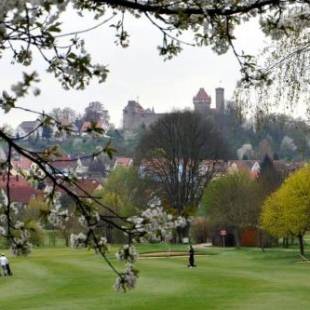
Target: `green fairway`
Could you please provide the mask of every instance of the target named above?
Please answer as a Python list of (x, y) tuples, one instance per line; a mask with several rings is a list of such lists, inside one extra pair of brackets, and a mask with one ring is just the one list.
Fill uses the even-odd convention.
[[(39, 309), (101, 309), (105, 310), (114, 309), (224, 309), (310, 309), (310, 263), (300, 263), (296, 250), (268, 250), (264, 253), (256, 249), (238, 250), (228, 249), (213, 249), (203, 250), (211, 255), (197, 257), (198, 268), (186, 269), (187, 259), (183, 257), (165, 258), (140, 258), (137, 265), (141, 273), (136, 289), (125, 294), (115, 292), (112, 287), (114, 282), (115, 276), (100, 258), (85, 250), (59, 249), (34, 250), (30, 257), (10, 258), (14, 276), (10, 278), (0, 277), (0, 309), (10, 310)], [(140, 250), (144, 251), (168, 249), (161, 247), (142, 246)], [(173, 250), (181, 250), (185, 247), (173, 247)]]

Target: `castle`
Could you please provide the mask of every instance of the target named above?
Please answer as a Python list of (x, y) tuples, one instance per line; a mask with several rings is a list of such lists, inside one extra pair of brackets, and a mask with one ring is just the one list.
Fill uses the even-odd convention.
[[(127, 106), (123, 110), (123, 128), (126, 138), (134, 134), (139, 128), (144, 127), (144, 128), (149, 127), (153, 123), (159, 118), (166, 113), (157, 113), (152, 109), (144, 109), (137, 101), (129, 100)], [(215, 97), (215, 108), (211, 108), (211, 98), (205, 90), (204, 88), (200, 88), (197, 94), (193, 98), (194, 111), (204, 116), (207, 116), (217, 114), (224, 114), (225, 110), (225, 105), (224, 88), (219, 87), (215, 89), (216, 96)]]

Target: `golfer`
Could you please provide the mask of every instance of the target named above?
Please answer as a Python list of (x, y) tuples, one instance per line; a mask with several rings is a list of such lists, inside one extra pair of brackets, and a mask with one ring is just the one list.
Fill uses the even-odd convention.
[(194, 253), (194, 247), (193, 249), (192, 245), (190, 245), (189, 254), (189, 262), (188, 266), (189, 268), (196, 267), (195, 262), (194, 255), (195, 251)]
[(0, 265), (2, 269), (4, 277), (5, 276), (12, 276), (12, 274), (9, 264), (8, 258), (3, 254), (1, 254), (0, 257)]

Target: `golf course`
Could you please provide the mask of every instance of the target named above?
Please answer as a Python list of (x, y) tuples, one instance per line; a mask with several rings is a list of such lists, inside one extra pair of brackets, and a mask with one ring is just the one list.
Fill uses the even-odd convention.
[[(85, 249), (53, 248), (34, 249), (29, 257), (9, 257), (14, 277), (0, 277), (0, 309), (10, 310), (43, 309), (73, 310), (77, 309), (116, 309), (233, 309), (310, 309), (310, 263), (301, 260), (296, 249), (267, 249), (264, 253), (259, 249), (241, 249), (203, 248), (196, 252), (197, 268), (187, 269), (186, 246), (176, 246), (172, 249), (165, 245), (142, 245), (138, 248), (140, 255), (136, 265), (140, 272), (136, 289), (124, 293), (115, 291), (113, 287), (115, 275), (100, 257)], [(180, 251), (180, 256), (169, 256), (169, 253), (175, 253)], [(113, 258), (114, 263), (121, 268), (122, 266)], [(112, 258), (116, 247), (110, 250)]]

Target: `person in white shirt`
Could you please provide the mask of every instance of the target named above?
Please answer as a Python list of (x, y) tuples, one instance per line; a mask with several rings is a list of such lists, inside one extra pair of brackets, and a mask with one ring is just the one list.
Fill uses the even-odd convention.
[(9, 276), (7, 275), (11, 276), (12, 274), (9, 264), (9, 262), (7, 258), (4, 254), (1, 254), (0, 257), (0, 265), (2, 269), (4, 276)]

